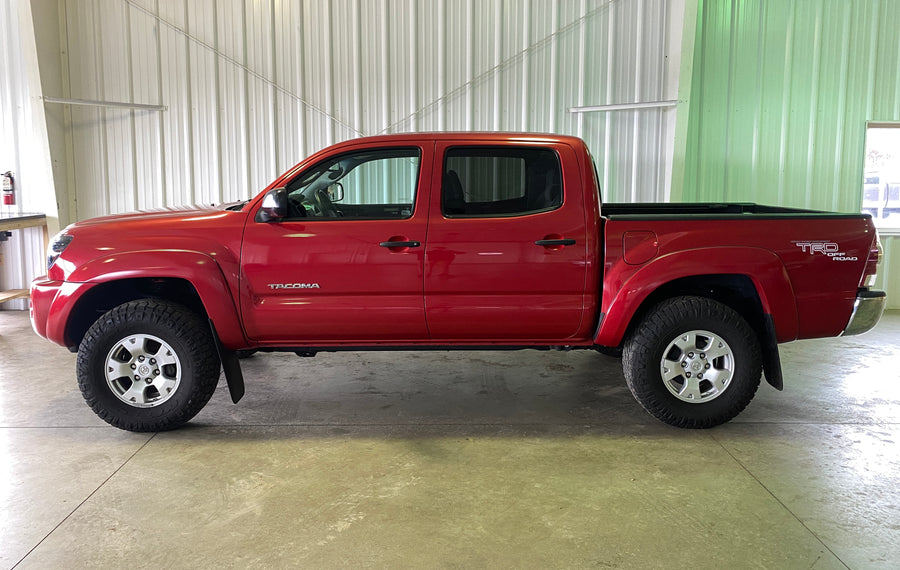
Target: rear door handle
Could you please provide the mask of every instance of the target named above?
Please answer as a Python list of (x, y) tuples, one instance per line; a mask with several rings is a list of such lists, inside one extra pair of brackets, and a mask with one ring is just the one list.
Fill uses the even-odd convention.
[(380, 242), (380, 247), (393, 248), (418, 247), (422, 244), (418, 241), (386, 241), (384, 242)]
[(535, 245), (547, 247), (558, 246), (562, 246), (575, 245), (576, 241), (575, 239), (544, 239), (535, 241)]

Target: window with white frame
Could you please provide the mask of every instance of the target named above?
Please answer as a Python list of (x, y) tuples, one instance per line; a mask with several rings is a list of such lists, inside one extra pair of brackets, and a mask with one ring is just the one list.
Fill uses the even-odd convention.
[(900, 231), (900, 123), (869, 123), (867, 127), (862, 196), (862, 212), (871, 214), (879, 230), (891, 230)]

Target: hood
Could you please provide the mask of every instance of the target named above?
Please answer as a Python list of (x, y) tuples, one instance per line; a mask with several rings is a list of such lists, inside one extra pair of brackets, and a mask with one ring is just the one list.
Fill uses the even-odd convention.
[(151, 222), (155, 221), (162, 222), (195, 221), (210, 216), (218, 216), (227, 210), (236, 210), (235, 206), (246, 203), (246, 201), (216, 205), (200, 205), (176, 206), (97, 217), (77, 222), (68, 227), (74, 229), (115, 223), (130, 222)]

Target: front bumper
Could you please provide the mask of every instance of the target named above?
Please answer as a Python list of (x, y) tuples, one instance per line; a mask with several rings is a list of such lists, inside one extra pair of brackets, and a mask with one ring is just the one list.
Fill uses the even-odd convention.
[(886, 295), (884, 291), (874, 291), (866, 289), (859, 289), (850, 319), (841, 336), (848, 336), (862, 334), (872, 329), (877, 324), (881, 317), (885, 308), (886, 300)]
[(44, 276), (40, 276), (32, 281), (30, 295), (30, 320), (35, 333), (42, 337), (47, 338), (48, 317), (50, 312), (50, 307), (58, 292), (62, 283), (57, 281), (53, 281)]
[(66, 327), (71, 309), (75, 302), (91, 284), (50, 280), (44, 276), (40, 276), (33, 280), (31, 284), (30, 315), (32, 327), (37, 334), (61, 346), (70, 347), (65, 337)]

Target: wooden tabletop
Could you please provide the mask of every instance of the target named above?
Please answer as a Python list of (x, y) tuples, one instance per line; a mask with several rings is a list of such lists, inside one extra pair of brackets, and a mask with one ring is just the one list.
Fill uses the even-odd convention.
[(42, 213), (19, 213), (10, 215), (4, 214), (0, 214), (0, 230), (13, 230), (46, 225), (46, 215)]

